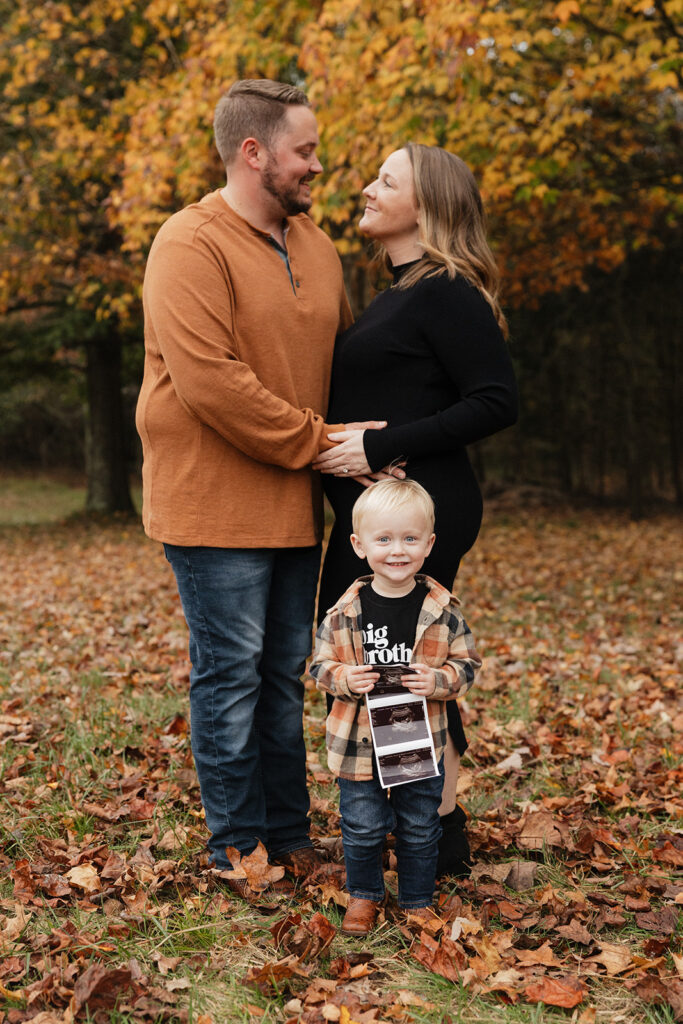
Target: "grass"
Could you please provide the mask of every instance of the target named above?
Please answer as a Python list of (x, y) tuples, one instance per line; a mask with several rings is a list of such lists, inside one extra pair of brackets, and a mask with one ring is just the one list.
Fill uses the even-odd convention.
[[(86, 500), (86, 486), (77, 474), (67, 474), (62, 477), (47, 476), (42, 473), (10, 473), (0, 472), (0, 527), (16, 527), (56, 523), (83, 512)], [(141, 507), (141, 488), (137, 482), (132, 485), (132, 499), (137, 510)]]
[[(422, 966), (410, 951), (420, 941), (389, 918), (368, 942), (335, 935), (327, 952), (302, 964), (308, 976), (285, 979), (266, 993), (240, 983), (249, 970), (283, 958), (268, 929), (287, 913), (324, 914), (338, 929), (343, 911), (319, 889), (300, 889), (292, 901), (280, 896), (275, 915), (261, 915), (216, 884), (204, 869), (204, 829), (188, 734), (186, 632), (170, 572), (158, 550), (135, 526), (68, 520), (63, 483), (38, 486), (31, 503), (21, 481), (5, 481), (1, 510), (0, 554), (4, 568), (0, 676), (0, 1024), (20, 1021), (37, 1008), (63, 1019), (76, 975), (92, 963), (116, 969), (135, 960), (147, 1002), (144, 1014), (123, 991), (117, 1008), (83, 1009), (80, 1019), (103, 1021), (277, 1022), (339, 1020), (339, 999), (346, 999), (351, 1021), (375, 1019), (418, 1024), (592, 1024), (668, 1024), (675, 1019), (671, 1004), (645, 1001), (628, 980), (672, 982), (681, 922), (657, 955), (643, 951), (656, 934), (642, 927), (619, 887), (636, 874), (653, 912), (675, 906), (664, 890), (673, 883), (673, 867), (653, 859), (657, 844), (678, 833), (683, 750), (676, 718), (681, 681), (675, 639), (681, 628), (674, 618), (680, 525), (664, 515), (635, 527), (619, 514), (540, 510), (531, 515), (490, 511), (481, 539), (463, 566), (457, 587), (487, 666), (462, 707), (472, 745), (463, 761), (462, 794), (478, 864), (493, 868), (516, 858), (538, 864), (532, 888), (520, 893), (487, 880), (440, 886), (440, 900), (461, 899), (458, 915), (481, 921), (483, 937), (517, 953), (549, 942), (565, 973), (588, 978), (588, 995), (575, 1010), (526, 1001), (520, 984), (515, 1003), (475, 985), (461, 986)], [(305, 712), (314, 832), (320, 839), (338, 834), (336, 786), (325, 770), (323, 701), (309, 689)], [(566, 825), (570, 843), (529, 852), (520, 839), (524, 817), (544, 810)], [(606, 943), (623, 946), (642, 961), (656, 962), (613, 977), (585, 962)], [(584, 921), (594, 939), (590, 950), (560, 936), (551, 919)], [(339, 981), (340, 962), (370, 948), (374, 959), (369, 975)], [(617, 846), (580, 847), (586, 829), (612, 830)], [(77, 869), (93, 866), (101, 887), (90, 893), (76, 884)], [(36, 518), (11, 526), (10, 511), (26, 501)], [(63, 986), (31, 998), (29, 986), (43, 984), (52, 971)], [(503, 770), (497, 765), (525, 747), (520, 768)], [(621, 913), (623, 924), (599, 923), (605, 909)], [(476, 962), (475, 948), (467, 946), (467, 963)]]

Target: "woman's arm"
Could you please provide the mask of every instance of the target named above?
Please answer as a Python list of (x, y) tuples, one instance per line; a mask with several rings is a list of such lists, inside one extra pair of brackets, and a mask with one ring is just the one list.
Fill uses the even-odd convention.
[[(518, 412), (517, 389), (508, 348), (490, 306), (478, 290), (461, 278), (450, 281), (442, 277), (422, 282), (420, 298), (424, 306), (423, 324), (429, 345), (458, 397), (450, 406), (414, 422), (363, 435), (363, 444), (369, 466), (373, 470), (383, 466), (400, 456), (407, 458), (452, 450), (478, 441), (516, 422)], [(343, 456), (338, 447), (334, 451), (335, 456)]]

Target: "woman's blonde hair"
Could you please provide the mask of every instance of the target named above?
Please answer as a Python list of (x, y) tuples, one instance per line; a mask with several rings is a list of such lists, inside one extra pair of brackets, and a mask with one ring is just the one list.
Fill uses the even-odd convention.
[[(473, 174), (463, 159), (439, 147), (408, 143), (403, 147), (408, 154), (412, 168), (420, 234), (419, 240), (425, 251), (424, 258), (401, 277), (396, 287), (408, 288), (425, 276), (435, 276), (445, 273), (452, 279), (459, 274), (480, 290), (490, 306), (505, 337), (508, 333), (507, 322), (498, 301), (499, 275), (497, 264), (487, 241), (485, 216), (480, 193)], [(385, 251), (384, 257), (387, 267), (391, 266)]]

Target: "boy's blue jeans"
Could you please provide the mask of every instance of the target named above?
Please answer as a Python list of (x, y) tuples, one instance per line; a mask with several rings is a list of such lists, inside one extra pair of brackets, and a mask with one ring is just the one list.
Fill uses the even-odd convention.
[(300, 679), (311, 647), (315, 597), (320, 559), (320, 546), (283, 549), (230, 549), (165, 545), (164, 549), (175, 575), (190, 634), (191, 683), (190, 688), (191, 742), (209, 836), (210, 859), (218, 868), (230, 868), (225, 846), (231, 846), (248, 855), (260, 839), (271, 854), (280, 854), (311, 845), (303, 727), (303, 685)]
[(404, 910), (430, 906), (433, 901), (438, 850), (441, 827), (438, 812), (442, 797), (443, 783), (443, 759), (439, 764), (439, 777), (415, 781), (386, 790), (381, 787), (373, 757), (373, 779), (368, 781), (353, 781), (339, 778), (341, 823), (348, 892), (351, 896), (378, 901), (384, 898), (382, 855), (386, 836), (390, 831), (395, 834), (398, 866), (398, 903)]

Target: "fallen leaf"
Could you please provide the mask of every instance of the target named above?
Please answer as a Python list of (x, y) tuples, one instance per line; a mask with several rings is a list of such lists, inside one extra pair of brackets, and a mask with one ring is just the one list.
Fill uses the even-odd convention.
[(622, 973), (630, 967), (632, 960), (632, 955), (630, 947), (624, 945), (611, 943), (602, 942), (600, 952), (587, 959), (587, 962), (601, 963), (606, 969), (608, 975), (613, 976)]
[(643, 929), (661, 935), (670, 935), (674, 933), (677, 927), (679, 911), (673, 908), (668, 906), (656, 911), (635, 914), (635, 921), (638, 926)]
[(518, 962), (524, 966), (531, 966), (539, 964), (547, 966), (556, 967), (561, 966), (560, 962), (556, 957), (548, 941), (535, 949), (515, 949), (514, 954)]
[(564, 976), (556, 978), (544, 977), (538, 981), (532, 983), (523, 990), (528, 1002), (541, 1002), (547, 1005), (559, 1006), (567, 1008), (573, 1008), (583, 1001), (588, 991), (585, 983), (578, 978), (570, 976)]
[(518, 845), (526, 849), (541, 850), (546, 846), (557, 847), (566, 847), (569, 833), (567, 826), (547, 811), (539, 811), (526, 814), (520, 823), (521, 827), (517, 840)]
[(467, 959), (463, 951), (446, 936), (442, 935), (440, 942), (422, 931), (420, 941), (412, 945), (410, 951), (412, 956), (429, 969), (453, 982), (458, 982), (460, 978), (460, 973), (467, 965)]
[(266, 889), (272, 882), (277, 881), (284, 876), (285, 870), (283, 866), (271, 865), (268, 861), (268, 852), (260, 840), (254, 850), (248, 855), (243, 857), (237, 849), (230, 847), (226, 847), (226, 853), (233, 867), (223, 872), (228, 878), (246, 879), (251, 889), (255, 892), (260, 892)]
[(525, 975), (513, 968), (509, 968), (497, 972), (486, 980), (483, 991), (487, 992), (500, 991), (504, 991), (512, 1003), (516, 1002), (519, 997), (521, 984), (524, 980)]
[(481, 933), (483, 930), (483, 924), (478, 920), (465, 917), (456, 917), (452, 925), (450, 936), (451, 941), (456, 941), (462, 936)]
[(95, 867), (91, 864), (85, 863), (76, 866), (67, 872), (66, 876), (71, 884), (89, 893), (100, 891), (102, 887), (99, 875)]
[(555, 931), (563, 937), (571, 941), (586, 945), (592, 945), (593, 938), (585, 926), (575, 918), (567, 925), (560, 925), (556, 926)]
[(109, 1009), (114, 1007), (122, 991), (130, 986), (132, 978), (131, 972), (129, 968), (109, 969), (100, 964), (92, 964), (76, 980), (70, 1006), (72, 1012), (76, 1017), (83, 1008), (87, 1008), (90, 1014), (99, 1009)]
[(189, 833), (188, 829), (181, 825), (176, 825), (175, 828), (167, 830), (156, 845), (156, 849), (167, 852), (173, 852), (186, 845)]

